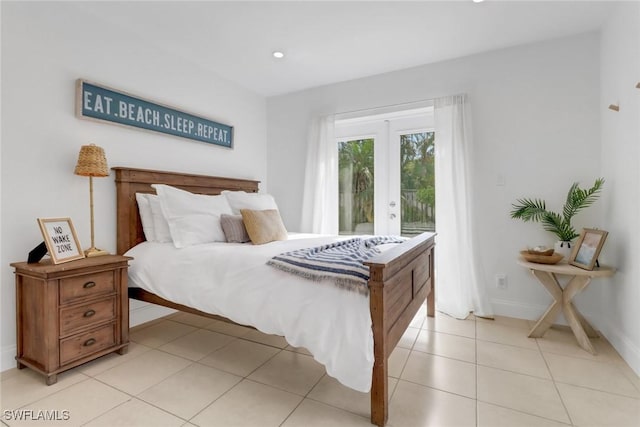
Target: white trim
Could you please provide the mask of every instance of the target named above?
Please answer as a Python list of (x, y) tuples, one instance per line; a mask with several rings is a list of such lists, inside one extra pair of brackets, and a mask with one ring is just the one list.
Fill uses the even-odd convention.
[(521, 302), (501, 299), (491, 299), (491, 303), (495, 315), (531, 320), (535, 320), (541, 317), (548, 307), (540, 305), (525, 304)]
[[(600, 331), (633, 370), (640, 376), (640, 349), (627, 336), (623, 334), (608, 321), (602, 321)], [(493, 299), (491, 301), (495, 314), (505, 316), (535, 320), (543, 314), (547, 307), (540, 305), (531, 305), (507, 300)], [(138, 325), (173, 313), (175, 310), (152, 304), (148, 304), (130, 311), (130, 328)], [(15, 357), (17, 350), (16, 344), (2, 347), (0, 354), (0, 372), (8, 370), (16, 367)]]
[(375, 139), (373, 140), (379, 139), (377, 133), (368, 132), (364, 132), (361, 134), (345, 133), (345, 136), (342, 136), (336, 132), (335, 138), (336, 144), (340, 142), (346, 142), (359, 140), (370, 139)]
[[(610, 322), (599, 316), (595, 316), (591, 313), (583, 313), (590, 323), (596, 327), (599, 331), (615, 349), (629, 366), (640, 376), (640, 349), (629, 337), (624, 334)], [(520, 302), (498, 299), (492, 299), (491, 302), (495, 314), (498, 315), (531, 320), (537, 320), (547, 310), (546, 306), (538, 305), (524, 304)], [(561, 313), (556, 320), (556, 324), (567, 325), (563, 315)]]
[(0, 357), (0, 371), (5, 371), (16, 367), (16, 362), (15, 357), (17, 353), (17, 345), (13, 344), (15, 345), (10, 345), (2, 347)]
[[(161, 306), (146, 303), (144, 306), (130, 309), (129, 318), (130, 320), (129, 327), (133, 327), (176, 312), (176, 310)], [(16, 367), (15, 357), (17, 353), (17, 345), (13, 344), (14, 345), (3, 346), (0, 352), (0, 372), (8, 370)]]
[(632, 339), (625, 335), (609, 321), (603, 320), (601, 323), (600, 332), (604, 336), (636, 374), (640, 376), (640, 349), (635, 344)]
[[(538, 304), (534, 305), (515, 301), (499, 299), (492, 299), (491, 302), (494, 313), (496, 315), (529, 320), (538, 320), (544, 314), (548, 307), (548, 306)], [(567, 326), (568, 325), (562, 313), (560, 313), (553, 323)], [(588, 320), (593, 324), (597, 324), (593, 319), (590, 313), (583, 313)]]

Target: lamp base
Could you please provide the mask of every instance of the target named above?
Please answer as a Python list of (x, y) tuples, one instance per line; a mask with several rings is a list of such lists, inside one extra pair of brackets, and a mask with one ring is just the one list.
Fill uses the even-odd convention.
[(98, 249), (94, 247), (93, 247), (84, 251), (85, 256), (88, 257), (94, 257), (98, 256), (109, 255), (109, 252), (104, 250)]

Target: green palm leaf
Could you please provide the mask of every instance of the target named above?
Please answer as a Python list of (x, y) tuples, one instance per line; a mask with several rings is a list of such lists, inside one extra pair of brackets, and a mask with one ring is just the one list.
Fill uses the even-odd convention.
[(562, 211), (562, 215), (546, 210), (545, 200), (524, 198), (518, 199), (516, 203), (512, 204), (511, 217), (517, 219), (521, 219), (526, 222), (530, 221), (541, 222), (545, 230), (554, 233), (560, 240), (569, 241), (579, 236), (579, 235), (571, 224), (571, 219), (581, 210), (591, 205), (596, 201), (605, 182), (603, 178), (598, 178), (590, 189), (586, 190), (580, 188), (577, 182), (572, 184), (568, 192), (566, 200)]
[(547, 212), (544, 200), (536, 199), (518, 199), (516, 204), (512, 204), (511, 217), (521, 219), (525, 221), (540, 221)]
[(561, 241), (570, 241), (579, 236), (569, 222), (566, 222), (558, 213), (551, 212), (542, 219), (543, 228), (547, 231), (554, 233)]
[(604, 183), (604, 178), (598, 178), (590, 189), (586, 190), (581, 189), (578, 187), (578, 183), (574, 183), (571, 187), (568, 193), (566, 202), (563, 210), (563, 214), (565, 221), (570, 222), (571, 218), (579, 211), (593, 204), (597, 199)]

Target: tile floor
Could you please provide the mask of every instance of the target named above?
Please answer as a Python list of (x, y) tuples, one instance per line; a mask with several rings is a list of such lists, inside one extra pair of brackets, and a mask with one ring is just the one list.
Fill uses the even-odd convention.
[[(303, 349), (291, 348), (282, 337), (269, 336), (248, 328), (182, 313), (131, 329), (131, 348), (127, 355), (109, 355), (60, 375), (57, 385), (46, 387), (42, 377), (27, 369), (5, 371), (1, 376), (2, 425), (14, 426), (30, 424), (9, 419), (5, 410), (23, 409), (42, 410), (68, 410), (70, 419), (62, 422), (31, 421), (31, 425), (151, 426), (369, 426), (369, 396), (346, 388), (324, 373), (324, 369)], [(563, 329), (551, 329), (542, 340), (526, 338), (531, 322), (509, 318), (457, 320), (439, 314), (434, 318), (426, 318), (423, 309), (417, 316), (391, 357), (389, 383), (391, 391), (389, 426), (640, 426), (640, 380), (604, 339), (594, 340), (599, 355), (593, 356), (578, 347), (570, 331)]]

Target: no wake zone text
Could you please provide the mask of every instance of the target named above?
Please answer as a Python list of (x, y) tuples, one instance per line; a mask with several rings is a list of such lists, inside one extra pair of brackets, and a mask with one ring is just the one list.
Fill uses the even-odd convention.
[(114, 105), (113, 98), (98, 94), (93, 93), (85, 90), (83, 94), (83, 106), (84, 110), (110, 115), (114, 117), (118, 117), (133, 122), (140, 123), (156, 127), (160, 127), (193, 136), (204, 138), (223, 143), (230, 143), (230, 138), (229, 131), (225, 129), (220, 129), (213, 126), (201, 123), (197, 123), (190, 119), (171, 113), (162, 113), (155, 109), (138, 105), (120, 100)]

